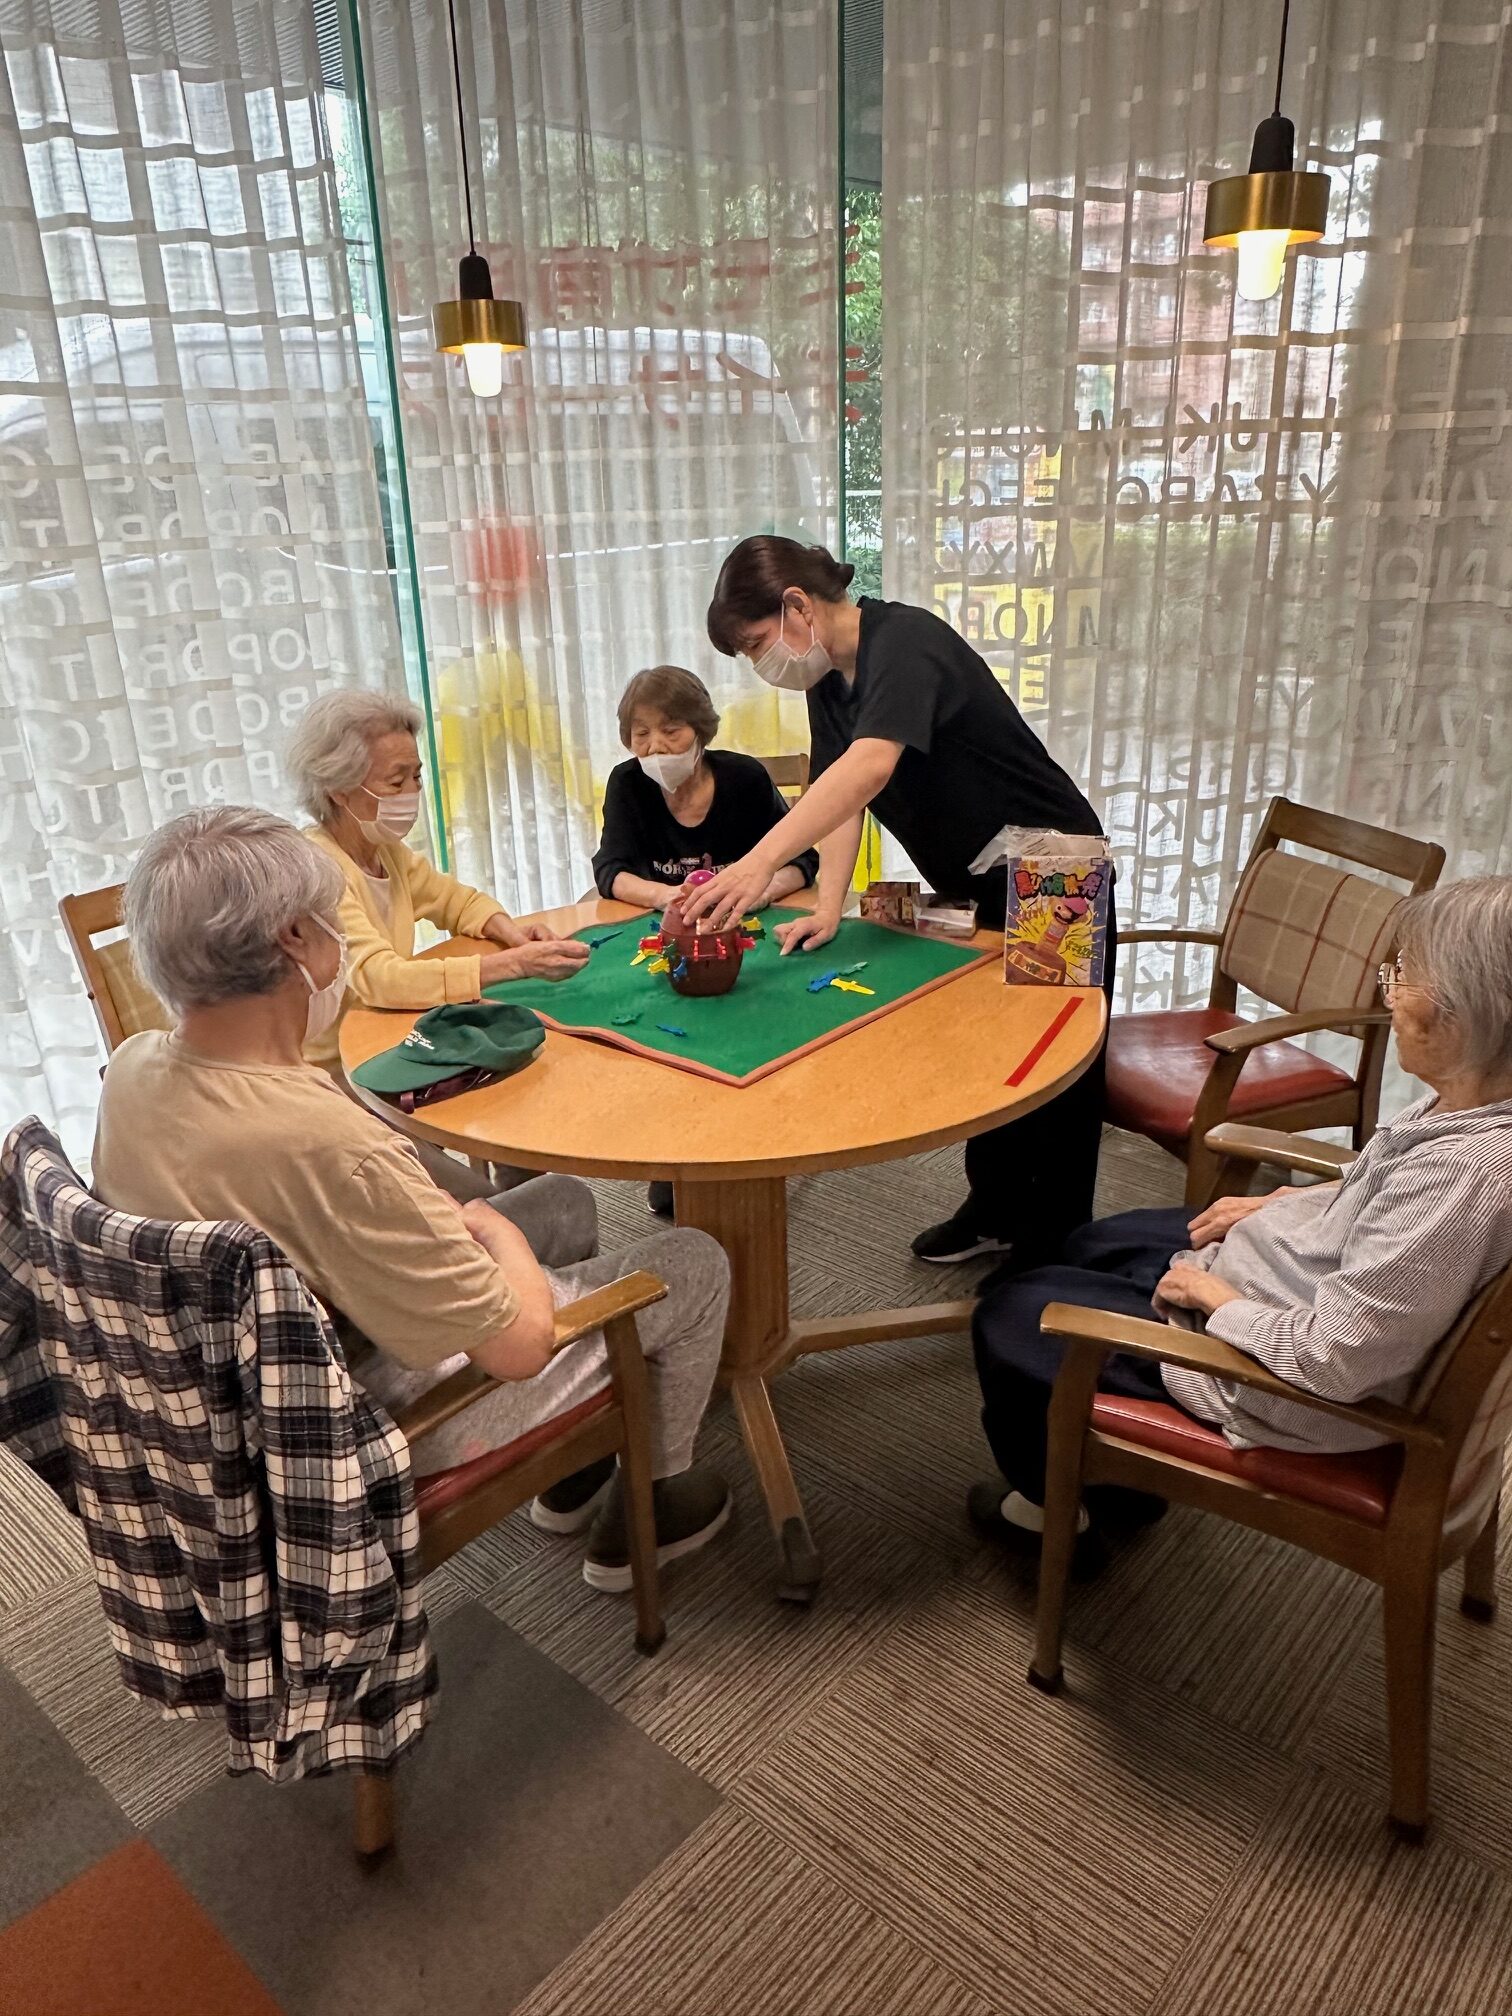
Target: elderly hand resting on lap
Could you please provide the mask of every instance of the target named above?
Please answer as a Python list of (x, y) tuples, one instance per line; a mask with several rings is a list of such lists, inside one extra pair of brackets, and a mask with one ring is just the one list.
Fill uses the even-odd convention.
[[(1156, 1286), (1153, 1300), (1157, 1315), (1172, 1307), (1210, 1315), (1227, 1302), (1239, 1298), (1239, 1291), (1196, 1266), (1172, 1263)], [(1220, 1243), (1231, 1229), (1272, 1202), (1294, 1195), (1291, 1186), (1285, 1186), (1257, 1197), (1221, 1197), (1191, 1219), (1187, 1230), (1194, 1248), (1199, 1249)]]

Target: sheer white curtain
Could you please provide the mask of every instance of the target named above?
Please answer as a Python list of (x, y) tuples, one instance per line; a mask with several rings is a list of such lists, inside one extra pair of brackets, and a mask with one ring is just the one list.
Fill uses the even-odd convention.
[(720, 556), (740, 535), (769, 528), (830, 540), (835, 514), (838, 248), (834, 0), (457, 0), (478, 245), (492, 260), (496, 293), (524, 299), (530, 353), (508, 361), (502, 399), (474, 399), (456, 361), (433, 354), (430, 307), (455, 293), (457, 256), (467, 249), (445, 6), (362, 0), (361, 11), (388, 279), (401, 350), (403, 428), (428, 651), (439, 702), (444, 792), (456, 866), (518, 908), (571, 898), (587, 885), (604, 777), (620, 758), (614, 701), (634, 670), (666, 661), (704, 675), (725, 715), (724, 743), (765, 753), (807, 745), (802, 707), (764, 691), (709, 649), (703, 619)]
[[(978, 642), (1050, 745), (1102, 808), (1119, 858), (1124, 919), (1208, 922), (1227, 900), (1263, 804), (1276, 791), (1444, 842), (1452, 875), (1512, 867), (1512, 76), (1503, 0), (1294, 0), (1283, 109), (1297, 122), (1298, 166), (1328, 171), (1333, 195), (1325, 244), (1290, 260), (1282, 295), (1257, 306), (1235, 295), (1233, 257), (1201, 246), (1206, 181), (1246, 168), (1252, 130), (1273, 97), (1281, 0), (1169, 0), (1139, 7), (1084, 0), (941, 0), (888, 11), (885, 46), (885, 561), (888, 592), (938, 607)], [(1205, 959), (1176, 968), (1146, 950), (1122, 963), (1123, 1002), (1153, 1005), (1207, 984)]]
[(0, 907), (0, 1119), (34, 1109), (61, 1123), (75, 1151), (87, 1147), (100, 1053), (93, 1020), (57, 922), (57, 897), (119, 881), (141, 839), (168, 815), (210, 800), (253, 801), (292, 813), (278, 755), (289, 728), (318, 688), (341, 681), (403, 680), (353, 315), (309, 1), (0, 0)]

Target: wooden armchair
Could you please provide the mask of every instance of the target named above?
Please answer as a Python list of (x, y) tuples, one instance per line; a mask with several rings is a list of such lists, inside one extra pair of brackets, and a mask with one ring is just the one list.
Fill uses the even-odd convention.
[[(554, 1353), (596, 1330), (605, 1332), (612, 1385), (508, 1445), (417, 1481), (416, 1494), (424, 1569), (429, 1574), (468, 1543), (562, 1479), (607, 1456), (618, 1454), (623, 1472), (628, 1538), (634, 1593), (636, 1650), (650, 1657), (666, 1639), (660, 1612), (652, 1490), (648, 1378), (635, 1320), (637, 1312), (665, 1298), (666, 1286), (649, 1273), (638, 1271), (556, 1311)], [(412, 1447), (490, 1391), (496, 1383), (476, 1367), (466, 1366), (438, 1384), (395, 1419)], [(363, 1774), (356, 1779), (355, 1847), (361, 1857), (377, 1857), (394, 1839), (391, 1778)]]
[[(1394, 917), (1403, 893), (1360, 875), (1282, 850), (1289, 841), (1407, 882), (1411, 894), (1435, 886), (1445, 860), (1443, 848), (1278, 798), (1272, 800), (1222, 931), (1154, 926), (1120, 931), (1120, 947), (1164, 941), (1217, 947), (1213, 982), (1206, 1008), (1115, 1016), (1109, 1025), (1105, 1116), (1114, 1125), (1145, 1135), (1187, 1164), (1186, 1202), (1199, 1208), (1221, 1192), (1221, 1170), (1205, 1144), (1210, 1130), (1226, 1119), (1255, 1121), (1286, 1131), (1347, 1125), (1358, 1149), (1375, 1129), (1390, 1017), (1377, 1001), (1376, 970), (1395, 950)], [(1352, 1075), (1291, 1039), (1328, 1028), (1361, 1038), (1360, 1058)], [(1244, 1021), (1235, 1010), (1240, 985), (1285, 1011), (1258, 1021)]]
[[(1494, 1616), (1497, 1521), (1503, 1447), (1512, 1426), (1512, 1280), (1510, 1267), (1486, 1286), (1427, 1360), (1405, 1405), (1330, 1402), (1295, 1387), (1222, 1341), (1161, 1323), (1060, 1304), (1045, 1309), (1041, 1326), (1069, 1344), (1049, 1411), (1046, 1516), (1031, 1684), (1051, 1693), (1060, 1687), (1064, 1606), (1082, 1488), (1090, 1484), (1121, 1484), (1218, 1514), (1322, 1556), (1381, 1585), (1383, 1599), (1393, 1827), (1407, 1840), (1421, 1840), (1429, 1817), (1429, 1760), (1437, 1583), (1443, 1568), (1463, 1560), (1463, 1612), (1482, 1622)], [(1272, 1448), (1239, 1449), (1174, 1406), (1095, 1392), (1102, 1365), (1112, 1350), (1209, 1374), (1291, 1400), (1387, 1438), (1386, 1445), (1355, 1453), (1313, 1455)], [(1228, 1127), (1209, 1138), (1219, 1155), (1333, 1175), (1354, 1159), (1352, 1152), (1261, 1130)]]
[(96, 942), (121, 929), (124, 886), (120, 884), (61, 898), (59, 912), (109, 1055), (129, 1036), (147, 1029), (171, 1029), (174, 1020), (165, 1006), (139, 977), (124, 936), (102, 943)]

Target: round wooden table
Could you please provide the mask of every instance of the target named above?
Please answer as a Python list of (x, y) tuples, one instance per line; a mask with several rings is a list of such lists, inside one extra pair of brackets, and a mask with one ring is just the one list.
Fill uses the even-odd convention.
[[(725, 1247), (733, 1274), (723, 1369), (783, 1557), (782, 1596), (806, 1602), (818, 1584), (820, 1567), (773, 1410), (768, 1381), (803, 1352), (968, 1327), (972, 1303), (958, 1300), (796, 1323), (789, 1315), (785, 1178), (792, 1175), (895, 1159), (974, 1136), (1045, 1103), (1083, 1073), (1102, 1041), (1107, 1008), (1101, 991), (1007, 986), (996, 962), (973, 969), (745, 1087), (723, 1086), (578, 1035), (549, 1031), (538, 1057), (518, 1075), (406, 1115), (354, 1084), (352, 1090), (393, 1126), (466, 1157), (591, 1176), (673, 1182), (677, 1223), (705, 1229)], [(341, 1058), (347, 1071), (402, 1039), (416, 1015), (354, 1008), (340, 1027)], [(628, 906), (597, 900), (538, 913), (562, 933), (642, 914)], [(497, 948), (458, 940), (425, 954)], [(975, 944), (996, 947), (1001, 935), (979, 931)], [(1057, 1033), (1033, 1055), (1054, 1022)]]

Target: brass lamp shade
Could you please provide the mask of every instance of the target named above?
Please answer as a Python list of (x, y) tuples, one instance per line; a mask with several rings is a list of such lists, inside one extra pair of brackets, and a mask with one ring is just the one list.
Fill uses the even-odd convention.
[(433, 307), (433, 328), (438, 352), (460, 353), (468, 346), (494, 345), (504, 352), (519, 352), (527, 348), (524, 312), (519, 301), (494, 299), (491, 272), (487, 259), (474, 250), (460, 259), (458, 298), (439, 302)]
[(1203, 240), (1206, 245), (1231, 248), (1237, 246), (1241, 233), (1287, 231), (1290, 244), (1320, 241), (1326, 227), (1329, 197), (1329, 176), (1320, 172), (1266, 171), (1222, 178), (1208, 185)]
[(433, 307), (433, 325), (436, 348), (439, 352), (458, 353), (467, 345), (493, 344), (508, 352), (522, 352), (527, 346), (523, 309), (519, 302), (491, 298), (458, 298), (439, 302)]

